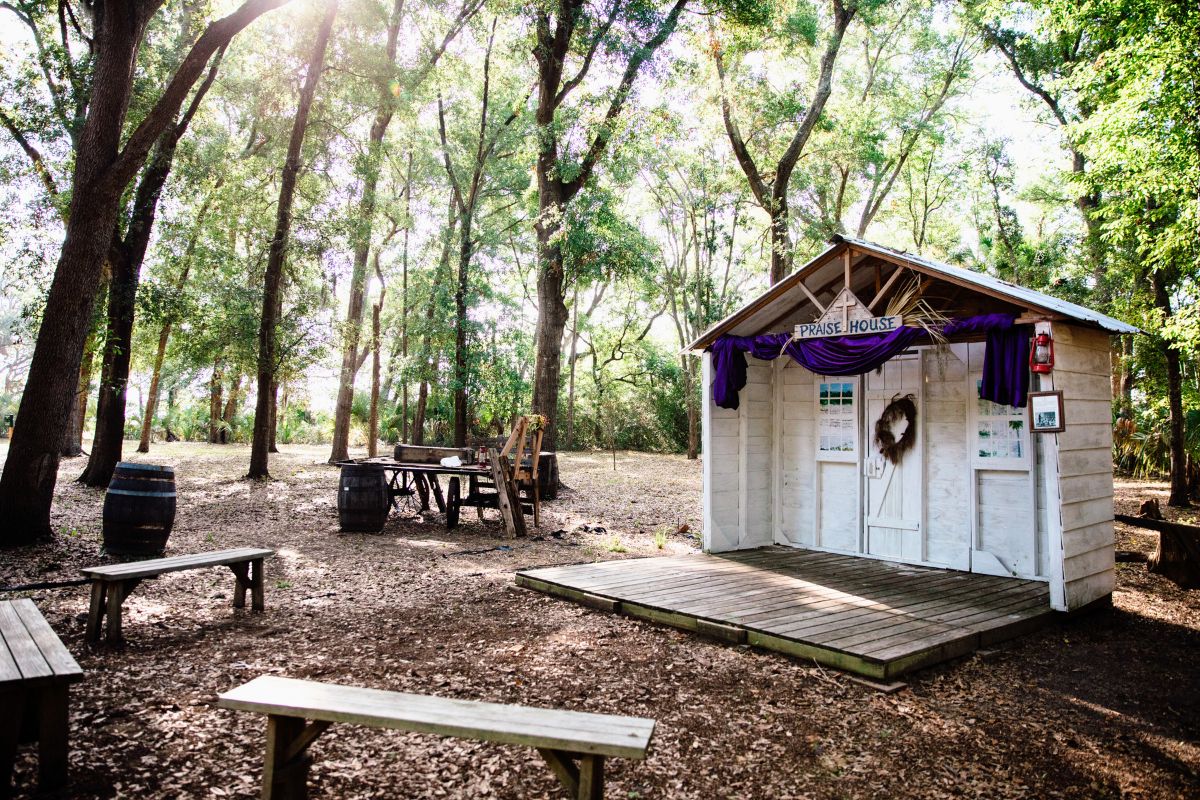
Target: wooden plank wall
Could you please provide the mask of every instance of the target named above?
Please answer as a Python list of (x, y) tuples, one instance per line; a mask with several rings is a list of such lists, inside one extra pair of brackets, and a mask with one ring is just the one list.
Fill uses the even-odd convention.
[(1111, 338), (1103, 332), (1056, 322), (1053, 327), (1055, 355), (1054, 387), (1064, 393), (1066, 431), (1057, 434), (1063, 551), (1063, 573), (1067, 608), (1073, 610), (1112, 593), (1115, 576), (1114, 554), (1111, 400)]
[(702, 449), (704, 481), (703, 493), (704, 517), (703, 547), (706, 552), (720, 552), (737, 548), (738, 541), (740, 485), (739, 453), (740, 429), (739, 410), (720, 409), (712, 398), (712, 382), (715, 371), (711, 366), (711, 353), (704, 353)]
[(773, 363), (748, 358), (747, 387), (741, 392), (739, 451), (740, 482), (738, 550), (772, 544), (773, 496), (773, 415), (774, 404), (773, 381), (774, 372)]
[(778, 432), (778, 469), (775, 485), (778, 498), (776, 503), (777, 515), (776, 542), (809, 547), (815, 544), (814, 519), (815, 507), (815, 450), (816, 436), (814, 375), (789, 359), (779, 359), (782, 364), (776, 372), (776, 421)]
[(966, 345), (953, 345), (945, 348), (925, 350), (923, 355), (925, 384), (924, 413), (925, 466), (927, 511), (924, 524), (927, 532), (926, 562), (958, 569), (969, 570), (971, 489), (966, 434), (967, 415), (966, 384)]

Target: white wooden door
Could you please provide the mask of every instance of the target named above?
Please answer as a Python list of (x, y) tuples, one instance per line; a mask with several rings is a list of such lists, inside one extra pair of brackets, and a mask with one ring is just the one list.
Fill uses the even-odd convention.
[[(921, 433), (922, 375), (920, 353), (900, 355), (885, 363), (881, 369), (865, 376), (863, 435), (863, 515), (866, 552), (872, 556), (920, 564), (925, 560), (923, 526), (924, 491), (923, 442)], [(902, 456), (898, 464), (882, 457), (874, 441), (876, 423), (892, 399), (911, 394), (917, 408), (916, 441)], [(891, 426), (893, 435), (898, 442), (907, 428), (907, 422), (902, 419)]]
[(816, 404), (815, 494), (817, 499), (815, 514), (816, 547), (850, 553), (861, 553), (859, 455), (862, 451), (861, 436), (860, 382), (856, 377), (832, 377), (818, 376), (815, 382)]

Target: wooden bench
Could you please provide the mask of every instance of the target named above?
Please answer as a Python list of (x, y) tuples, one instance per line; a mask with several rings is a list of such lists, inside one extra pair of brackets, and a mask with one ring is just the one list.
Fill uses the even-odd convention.
[(91, 598), (86, 637), (89, 642), (100, 641), (102, 620), (107, 615), (106, 637), (109, 642), (121, 640), (121, 618), (123, 602), (142, 580), (172, 572), (228, 565), (236, 579), (233, 608), (244, 608), (246, 591), (252, 593), (252, 610), (264, 611), (263, 578), (263, 559), (273, 554), (274, 550), (259, 548), (237, 548), (226, 550), (87, 568), (80, 571), (91, 581)]
[(269, 676), (261, 676), (219, 696), (219, 707), (268, 714), (265, 764), (262, 788), (263, 800), (295, 800), (306, 797), (307, 770), (312, 761), (306, 750), (333, 722), (356, 724), (535, 747), (573, 797), (583, 800), (595, 800), (603, 796), (603, 764), (605, 756), (644, 759), (656, 722), (649, 719), (526, 707), (385, 691)]
[(69, 685), (82, 680), (82, 670), (30, 599), (19, 599), (11, 601), (0, 601), (0, 710), (0, 797), (8, 797), (11, 791), (12, 770), (17, 746), (21, 741), (36, 738), (39, 748), (39, 790), (46, 791), (62, 787), (66, 783), (68, 764), (68, 715)]

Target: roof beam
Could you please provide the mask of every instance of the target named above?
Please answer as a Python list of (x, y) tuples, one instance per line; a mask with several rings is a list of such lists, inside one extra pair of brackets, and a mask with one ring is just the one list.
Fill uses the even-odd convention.
[(872, 300), (867, 304), (867, 311), (873, 311), (875, 307), (896, 282), (904, 270), (903, 267), (897, 266), (882, 288), (878, 291)]

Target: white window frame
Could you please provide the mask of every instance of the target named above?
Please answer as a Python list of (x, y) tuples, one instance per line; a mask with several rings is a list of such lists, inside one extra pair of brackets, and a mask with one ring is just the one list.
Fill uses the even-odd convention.
[[(982, 417), (979, 413), (979, 384), (981, 380), (981, 374), (968, 373), (967, 394), (969, 406), (969, 415), (968, 443), (972, 466), (977, 470), (1029, 471), (1032, 465), (1031, 448), (1033, 444), (1030, 431), (1027, 409), (999, 405), (1012, 411), (1004, 417)], [(1003, 457), (988, 457), (979, 455), (979, 426), (982, 421), (1003, 419), (1022, 422), (1021, 448), (1022, 454), (1021, 458)]]
[[(814, 434), (815, 438), (814, 447), (816, 461), (833, 462), (858, 463), (861, 446), (861, 407), (862, 399), (860, 378), (856, 376), (828, 376), (816, 375), (814, 382)], [(853, 434), (853, 446), (852, 450), (826, 451), (821, 449), (821, 419), (822, 415), (821, 398), (821, 388), (823, 384), (834, 384), (850, 384), (852, 390), (853, 408), (852, 430)]]

